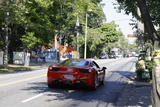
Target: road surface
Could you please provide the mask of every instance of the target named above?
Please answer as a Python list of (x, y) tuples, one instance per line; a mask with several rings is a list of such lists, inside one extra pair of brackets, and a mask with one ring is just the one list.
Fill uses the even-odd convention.
[(0, 74), (0, 107), (113, 107), (117, 106), (115, 104), (120, 95), (124, 88), (127, 83), (128, 79), (133, 72), (132, 71), (136, 61), (136, 58), (122, 58), (120, 59), (109, 59), (97, 60), (97, 64), (98, 63), (102, 66), (106, 66), (107, 70), (105, 78), (105, 84), (104, 86), (100, 86), (96, 91), (91, 91), (83, 89), (63, 88), (49, 89), (47, 86), (47, 79), (46, 77), (47, 73), (47, 69), (38, 70), (30, 72), (17, 73), (11, 74)]

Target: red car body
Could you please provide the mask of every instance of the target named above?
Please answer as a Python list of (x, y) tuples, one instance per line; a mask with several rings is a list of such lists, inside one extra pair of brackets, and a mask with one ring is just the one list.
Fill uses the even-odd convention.
[(103, 67), (101, 70), (100, 68), (96, 62), (92, 60), (76, 59), (68, 59), (59, 64), (55, 66), (49, 66), (48, 71), (47, 78), (48, 76), (48, 87), (52, 88), (56, 85), (75, 85), (82, 84), (90, 88), (95, 89), (96, 89), (98, 85), (103, 84), (104, 84), (105, 75), (105, 71), (106, 67)]

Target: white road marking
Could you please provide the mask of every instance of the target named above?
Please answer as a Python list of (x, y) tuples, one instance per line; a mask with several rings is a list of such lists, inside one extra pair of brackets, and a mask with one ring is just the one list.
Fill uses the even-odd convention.
[(29, 98), (20, 102), (25, 103), (32, 100), (37, 98), (43, 95), (43, 93), (39, 94), (30, 98)]

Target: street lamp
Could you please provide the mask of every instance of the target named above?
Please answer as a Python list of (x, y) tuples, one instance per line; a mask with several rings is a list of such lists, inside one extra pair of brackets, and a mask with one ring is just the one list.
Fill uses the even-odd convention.
[(87, 26), (88, 22), (88, 12), (91, 12), (93, 10), (89, 10), (87, 11), (86, 12), (86, 22), (85, 26), (86, 24), (85, 29), (85, 42), (84, 55), (84, 59), (86, 59), (87, 53), (87, 40), (88, 28), (88, 24)]

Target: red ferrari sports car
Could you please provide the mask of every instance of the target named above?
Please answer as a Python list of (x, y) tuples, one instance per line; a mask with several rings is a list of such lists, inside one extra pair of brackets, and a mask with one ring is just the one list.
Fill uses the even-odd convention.
[(48, 87), (51, 88), (52, 88), (57, 85), (77, 85), (79, 84), (84, 85), (92, 89), (96, 89), (100, 84), (104, 84), (105, 74), (106, 67), (103, 67), (102, 70), (94, 60), (86, 59), (68, 59), (55, 66), (49, 66), (48, 71), (47, 78), (48, 76)]

